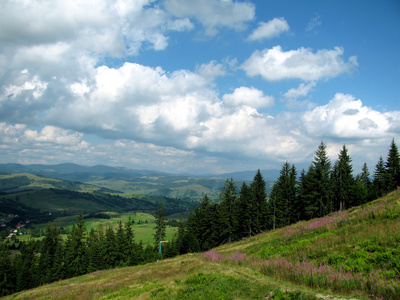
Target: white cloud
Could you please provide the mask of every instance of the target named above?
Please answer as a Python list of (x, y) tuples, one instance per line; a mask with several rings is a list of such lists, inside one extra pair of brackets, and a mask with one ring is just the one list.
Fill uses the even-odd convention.
[(206, 35), (213, 36), (218, 32), (218, 28), (223, 27), (231, 28), (239, 31), (245, 27), (245, 23), (252, 20), (255, 14), (255, 9), (253, 4), (246, 2), (234, 2), (230, 0), (219, 1), (217, 0), (200, 0), (196, 1), (176, 0), (166, 0), (165, 5), (168, 12), (175, 16), (183, 18), (186, 17), (195, 17), (206, 29)]
[(361, 100), (356, 100), (353, 96), (338, 93), (327, 105), (317, 107), (310, 111), (306, 112), (303, 117), (304, 124), (308, 134), (315, 137), (350, 138), (355, 139), (388, 138), (393, 134), (390, 131), (391, 124), (400, 118), (399, 112), (392, 112), (382, 113), (367, 107), (363, 106)]
[(297, 87), (299, 88), (293, 88), (284, 93), (283, 97), (287, 99), (296, 99), (302, 97), (306, 97), (312, 89), (316, 86), (316, 82), (311, 82), (307, 84), (303, 83), (302, 83)]
[(218, 63), (216, 62), (218, 61), (213, 60), (206, 64), (203, 64), (196, 66), (196, 72), (208, 81), (213, 82), (217, 77), (221, 76), (225, 76), (227, 73), (224, 64)]
[(250, 87), (242, 87), (236, 88), (232, 94), (225, 94), (222, 98), (226, 105), (235, 107), (244, 105), (258, 109), (259, 108), (267, 107), (271, 107), (274, 103), (274, 98), (271, 96), (265, 96), (263, 92), (253, 87), (249, 88)]
[(358, 65), (355, 57), (350, 57), (347, 63), (342, 58), (344, 51), (341, 47), (336, 47), (332, 50), (323, 49), (313, 53), (310, 49), (302, 48), (284, 52), (280, 46), (275, 47), (261, 51), (255, 51), (250, 58), (245, 61), (242, 67), (246, 72), (248, 76), (252, 76), (261, 75), (265, 80), (272, 81), (287, 79), (300, 79), (306, 81), (311, 81), (334, 77), (352, 70)]
[(259, 40), (271, 38), (279, 35), (289, 30), (289, 26), (287, 22), (284, 18), (275, 18), (267, 22), (261, 22), (259, 23), (259, 27), (255, 29), (249, 37), (249, 40)]

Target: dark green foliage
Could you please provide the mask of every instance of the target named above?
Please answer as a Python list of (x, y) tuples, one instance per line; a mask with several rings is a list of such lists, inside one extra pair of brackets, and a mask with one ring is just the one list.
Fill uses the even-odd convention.
[(333, 192), (334, 196), (333, 207), (335, 211), (340, 210), (345, 210), (345, 209), (358, 204), (354, 201), (355, 197), (354, 190), (355, 181), (352, 173), (352, 169), (351, 160), (346, 147), (345, 144), (340, 152), (338, 160), (335, 164), (333, 170)]
[(270, 217), (272, 224), (272, 229), (278, 228), (289, 225), (293, 223), (298, 219), (297, 215), (297, 211), (295, 209), (295, 205), (297, 202), (297, 182), (296, 178), (297, 174), (295, 167), (286, 162), (282, 167), (280, 172), (280, 176), (274, 184), (270, 197)]
[(252, 204), (252, 211), (254, 216), (252, 219), (252, 231), (257, 234), (267, 229), (267, 218), (268, 212), (267, 199), (266, 184), (264, 179), (259, 169), (255, 176), (253, 181), (250, 186), (251, 188), (252, 200), (251, 198)]
[(67, 239), (65, 249), (65, 264), (66, 276), (69, 277), (79, 276), (80, 275), (85, 274), (87, 268), (86, 251), (86, 244), (85, 240), (86, 236), (86, 229), (84, 223), (83, 216), (79, 215), (77, 219), (77, 223), (73, 225), (71, 232)]
[(374, 198), (377, 198), (382, 196), (386, 191), (387, 190), (385, 184), (385, 174), (386, 172), (383, 159), (382, 156), (381, 156), (377, 164), (376, 164), (374, 173), (373, 178), (373, 188)]
[(255, 218), (255, 214), (253, 210), (254, 205), (250, 187), (244, 182), (243, 182), (238, 200), (238, 211), (240, 212), (240, 216), (238, 219), (238, 233), (240, 237), (244, 237), (248, 236), (249, 237), (253, 234), (253, 230), (252, 225)]
[(226, 181), (225, 185), (220, 195), (219, 213), (220, 229), (220, 239), (221, 243), (231, 243), (235, 238), (236, 231), (238, 226), (237, 211), (237, 200), (238, 198), (235, 183), (234, 185), (233, 179)]
[(13, 293), (15, 290), (15, 271), (12, 266), (11, 259), (11, 255), (9, 250), (4, 246), (0, 246), (0, 297), (3, 296)]
[(363, 204), (368, 202), (372, 200), (373, 199), (372, 190), (372, 182), (370, 178), (370, 174), (366, 163), (365, 163), (360, 174), (357, 175), (355, 179), (354, 196), (357, 202), (357, 204)]
[(330, 182), (331, 163), (326, 151), (326, 146), (322, 141), (318, 148), (317, 148), (312, 165), (313, 165), (313, 173), (309, 175), (313, 177), (313, 182), (315, 193), (314, 192), (313, 206), (317, 208), (313, 217), (321, 217), (332, 211), (330, 195)]
[(388, 153), (387, 160), (385, 166), (385, 180), (387, 191), (391, 191), (396, 189), (400, 184), (400, 157), (398, 149), (393, 139)]
[(62, 240), (60, 230), (57, 226), (51, 225), (47, 228), (45, 237), (41, 244), (41, 248), (38, 268), (40, 276), (40, 284), (51, 283), (55, 278), (53, 272), (61, 267), (56, 265), (61, 263), (58, 256), (56, 260), (56, 254), (59, 256), (62, 251)]
[(156, 217), (155, 221), (156, 225), (154, 228), (155, 231), (154, 236), (156, 245), (158, 246), (159, 242), (164, 240), (166, 233), (166, 223), (164, 215), (163, 206), (160, 202), (159, 207), (156, 216)]

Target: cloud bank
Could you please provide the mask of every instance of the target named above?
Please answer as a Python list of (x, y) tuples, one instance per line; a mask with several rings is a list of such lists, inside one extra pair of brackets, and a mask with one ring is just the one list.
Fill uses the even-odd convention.
[[(376, 157), (376, 148), (400, 132), (400, 111), (380, 112), (364, 105), (352, 95), (337, 93), (319, 101), (328, 104), (320, 105), (298, 100), (309, 96), (317, 87), (317, 82), (334, 78), (357, 68), (357, 58), (353, 55), (346, 60), (343, 47), (314, 50), (307, 48), (284, 50), (279, 46), (253, 51), (239, 65), (237, 57), (205, 61), (195, 65), (194, 70), (182, 69), (167, 71), (161, 67), (149, 66), (134, 61), (144, 51), (163, 51), (169, 47), (172, 35), (192, 31), (199, 31), (212, 40), (221, 30), (246, 31), (247, 25), (255, 20), (255, 6), (249, 2), (206, 0), (191, 2), (180, 0), (153, 1), (149, 0), (132, 1), (128, 0), (87, 2), (65, 1), (18, 1), (5, 0), (0, 11), (0, 71), (0, 162), (49, 163), (68, 161), (84, 164), (102, 163), (183, 172), (208, 172), (231, 171), (236, 167), (250, 169), (277, 167), (286, 160), (296, 163), (311, 160), (314, 151), (322, 139), (335, 145), (347, 140), (353, 155)], [(280, 95), (290, 109), (302, 107), (297, 111), (270, 112), (276, 105), (275, 97), (267, 90), (258, 89), (244, 80), (227, 90), (218, 89), (217, 80), (239, 71), (250, 77), (258, 76), (269, 82), (297, 80), (296, 85)], [(276, 37), (290, 29), (285, 18), (276, 18), (242, 34), (252, 40), (261, 40)], [(121, 63), (106, 63), (115, 60)]]

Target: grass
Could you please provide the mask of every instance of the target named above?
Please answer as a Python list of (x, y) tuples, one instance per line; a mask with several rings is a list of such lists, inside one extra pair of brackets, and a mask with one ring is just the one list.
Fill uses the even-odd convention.
[(400, 299), (400, 191), (396, 191), (383, 198), (368, 204), (342, 212), (333, 213), (323, 218), (298, 223), (291, 226), (264, 233), (235, 243), (224, 245), (202, 254), (190, 254), (145, 265), (99, 272), (55, 283), (13, 295), (4, 299), (76, 299), (77, 295), (83, 299), (242, 299)]
[(79, 277), (66, 280), (39, 287), (35, 289), (21, 292), (4, 298), (5, 299), (157, 299), (237, 299), (248, 298), (255, 299), (259, 298), (268, 299), (316, 299), (312, 291), (305, 288), (295, 288), (292, 284), (273, 280), (253, 270), (239, 266), (229, 266), (222, 264), (211, 264), (207, 261), (200, 258), (197, 253), (140, 266), (115, 270), (101, 271)]

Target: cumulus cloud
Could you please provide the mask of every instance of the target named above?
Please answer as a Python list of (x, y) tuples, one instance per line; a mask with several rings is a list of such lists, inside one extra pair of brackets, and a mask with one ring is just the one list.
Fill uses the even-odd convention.
[(307, 84), (303, 83), (302, 83), (297, 87), (299, 88), (293, 88), (284, 93), (283, 97), (287, 99), (296, 99), (298, 98), (307, 96), (310, 91), (316, 86), (316, 82), (311, 82)]
[(305, 113), (303, 119), (308, 134), (318, 137), (353, 138), (360, 139), (364, 139), (384, 137), (390, 137), (390, 127), (394, 120), (399, 120), (399, 113), (393, 112), (381, 113), (368, 107), (362, 105), (361, 100), (356, 100), (353, 96), (339, 93), (326, 105), (317, 107), (312, 110)]
[(196, 72), (208, 81), (213, 82), (217, 77), (226, 75), (227, 73), (225, 65), (220, 63), (216, 63), (218, 62), (214, 60), (206, 64), (203, 64), (196, 66)]
[(261, 75), (265, 80), (274, 81), (286, 79), (300, 79), (306, 81), (313, 81), (328, 78), (335, 77), (343, 73), (347, 73), (357, 67), (357, 61), (355, 56), (349, 58), (348, 62), (345, 62), (342, 57), (344, 52), (343, 48), (336, 47), (332, 50), (323, 49), (313, 53), (311, 49), (301, 48), (284, 52), (280, 46), (276, 46), (270, 49), (265, 49), (261, 51), (256, 51), (243, 63), (242, 67), (249, 76), (254, 76)]
[(173, 15), (181, 18), (192, 17), (198, 20), (205, 28), (206, 35), (213, 36), (218, 33), (218, 28), (225, 27), (240, 30), (245, 28), (245, 23), (254, 19), (255, 11), (254, 5), (248, 2), (234, 2), (230, 0), (221, 1), (215, 0), (200, 0), (192, 2), (184, 0), (165, 0), (165, 6), (168, 12)]
[(255, 29), (249, 37), (249, 40), (259, 40), (271, 38), (279, 35), (289, 30), (289, 26), (287, 22), (284, 18), (275, 18), (267, 22), (261, 22), (259, 23), (259, 27)]
[(226, 105), (235, 107), (243, 105), (252, 107), (257, 109), (264, 107), (271, 107), (274, 103), (274, 98), (271, 96), (265, 96), (263, 92), (253, 87), (249, 88), (250, 87), (240, 87), (236, 88), (232, 94), (225, 94), (222, 98)]

